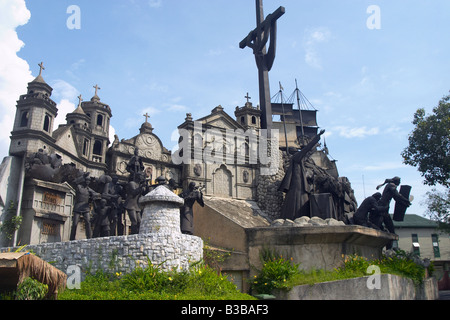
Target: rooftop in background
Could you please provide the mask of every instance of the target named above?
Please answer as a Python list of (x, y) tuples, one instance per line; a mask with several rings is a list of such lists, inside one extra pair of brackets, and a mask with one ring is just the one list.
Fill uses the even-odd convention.
[[(438, 227), (438, 223), (429, 219), (423, 217), (415, 214), (406, 214), (403, 222), (395, 221), (393, 221), (394, 223), (395, 228), (436, 228)], [(393, 217), (392, 213), (390, 217)]]

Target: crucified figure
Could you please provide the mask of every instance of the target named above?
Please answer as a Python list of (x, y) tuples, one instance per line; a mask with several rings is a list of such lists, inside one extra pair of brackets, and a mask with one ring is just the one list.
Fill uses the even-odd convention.
[[(256, 0), (257, 18), (257, 27), (249, 33), (247, 37), (241, 41), (239, 45), (241, 49), (248, 47), (252, 49), (254, 54), (259, 73), (260, 105), (262, 111), (261, 122), (261, 128), (270, 130), (272, 127), (272, 112), (268, 73), (271, 69), (273, 65), (275, 57), (276, 47), (277, 21), (285, 12), (285, 7), (280, 7), (273, 13), (268, 15), (264, 21), (263, 7), (262, 0)], [(269, 39), (270, 36), (270, 43), (268, 51), (266, 53), (266, 45)]]

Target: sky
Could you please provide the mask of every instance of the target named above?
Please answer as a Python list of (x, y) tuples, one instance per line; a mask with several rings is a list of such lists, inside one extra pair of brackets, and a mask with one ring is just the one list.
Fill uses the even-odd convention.
[[(149, 121), (167, 149), (174, 150), (176, 145), (174, 132), (190, 112), (195, 120), (207, 115), (219, 104), (233, 117), (235, 107), (244, 105), (247, 92), (255, 106), (259, 103), (257, 68), (251, 49), (240, 49), (239, 44), (256, 26), (255, 0), (0, 0), (0, 128), (0, 158), (7, 156), (16, 102), (27, 86), (39, 73), (38, 63), (44, 62), (43, 77), (53, 89), (52, 99), (58, 104), (59, 114), (54, 127), (65, 122), (65, 115), (75, 109), (80, 93), (86, 101), (94, 95), (94, 85), (98, 84), (101, 101), (110, 105), (113, 115), (111, 119), (111, 135), (117, 134), (120, 139), (128, 139), (138, 134), (146, 112), (151, 116)], [(450, 73), (448, 33), (450, 29), (450, 2), (446, 0), (320, 0), (264, 0), (264, 14), (268, 15), (282, 5), (287, 11), (278, 21), (277, 55), (269, 76), (272, 96), (278, 92), (280, 82), (287, 96), (294, 92), (296, 79), (299, 88), (317, 110), (319, 127), (326, 130), (324, 137), (331, 157), (336, 160), (340, 175), (350, 178), (358, 203), (378, 190), (374, 188), (388, 178), (400, 175), (403, 184), (410, 184), (415, 198), (407, 213), (426, 215), (425, 194), (431, 187), (422, 185), (423, 179), (415, 168), (402, 164), (401, 151), (407, 147), (414, 113), (419, 108), (424, 108), (428, 114), (450, 90)]]

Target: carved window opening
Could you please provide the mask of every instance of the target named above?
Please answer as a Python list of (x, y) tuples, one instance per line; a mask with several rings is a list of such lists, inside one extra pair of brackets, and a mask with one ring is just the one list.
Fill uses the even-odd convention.
[(27, 127), (28, 125), (29, 112), (28, 111), (24, 111), (21, 116), (20, 127)]
[(44, 123), (43, 130), (47, 132), (50, 132), (50, 123), (51, 119), (49, 115), (47, 114), (46, 114), (44, 119)]

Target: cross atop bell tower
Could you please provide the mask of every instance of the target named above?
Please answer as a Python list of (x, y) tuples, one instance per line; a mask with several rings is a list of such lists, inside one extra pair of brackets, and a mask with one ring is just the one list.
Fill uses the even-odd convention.
[[(269, 15), (264, 20), (263, 4), (262, 0), (256, 0), (257, 27), (249, 33), (247, 37), (242, 40), (239, 45), (241, 49), (248, 47), (253, 49), (259, 74), (260, 107), (262, 112), (261, 117), (261, 128), (270, 130), (272, 127), (272, 114), (270, 90), (268, 73), (271, 69), (275, 58), (276, 46), (276, 37), (277, 21), (285, 12), (285, 8), (281, 6), (276, 11)], [(270, 43), (268, 51), (266, 53), (266, 45), (269, 39), (270, 36)]]
[(43, 75), (42, 74), (42, 71), (46, 69), (45, 68), (43, 64), (43, 62), (41, 62), (41, 63), (37, 65), (40, 67), (39, 76)]

